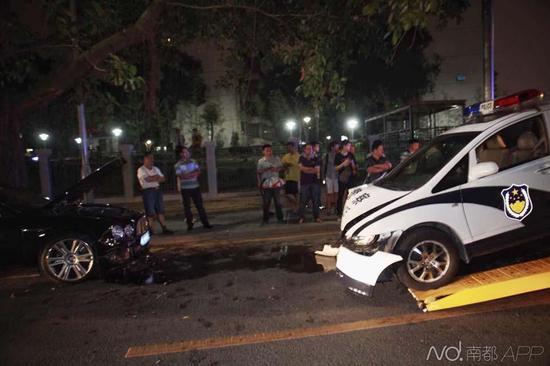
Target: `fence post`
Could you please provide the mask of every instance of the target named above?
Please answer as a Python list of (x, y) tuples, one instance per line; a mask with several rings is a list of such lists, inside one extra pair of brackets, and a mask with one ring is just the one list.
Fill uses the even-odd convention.
[(208, 190), (208, 194), (209, 198), (213, 198), (217, 197), (218, 192), (217, 179), (217, 172), (215, 152), (215, 143), (212, 141), (208, 141), (204, 143), (206, 150), (206, 166), (207, 170)]
[(49, 159), (52, 153), (51, 149), (42, 148), (38, 149), (37, 153), (39, 160), (39, 171), (41, 187), (41, 192), (43, 196), (48, 197), (52, 197), (52, 191), (50, 163)]
[(132, 199), (134, 196), (134, 177), (136, 172), (134, 172), (133, 157), (132, 155), (133, 151), (133, 144), (119, 144), (119, 150), (121, 153), (122, 157), (125, 161), (125, 163), (122, 167), (123, 186), (124, 194), (125, 199)]

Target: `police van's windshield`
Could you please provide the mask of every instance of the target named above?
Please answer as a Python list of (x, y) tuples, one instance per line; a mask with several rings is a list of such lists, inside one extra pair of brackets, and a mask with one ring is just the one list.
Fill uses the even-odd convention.
[(446, 165), (448, 161), (452, 158), (470, 142), (478, 133), (474, 132), (472, 133), (464, 133), (445, 135), (440, 136), (435, 139), (428, 145), (424, 147), (408, 159), (397, 166), (381, 180), (375, 183), (375, 185), (394, 190), (415, 190), (423, 185)]

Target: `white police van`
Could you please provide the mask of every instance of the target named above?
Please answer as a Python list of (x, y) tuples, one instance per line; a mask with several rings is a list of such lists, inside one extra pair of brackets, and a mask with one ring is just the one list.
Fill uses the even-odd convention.
[(543, 93), (537, 90), (527, 90), (516, 94), (464, 108), (465, 116), (476, 120), (443, 133), (396, 167), (388, 174), (374, 183), (352, 189), (346, 202), (341, 223), (343, 243), (337, 255), (337, 273), (349, 289), (359, 294), (370, 295), (380, 273), (395, 262), (396, 275), (407, 287), (423, 290), (440, 287), (452, 281), (458, 270), (461, 261), (467, 263), (475, 257), (550, 235), (550, 105), (543, 102)]

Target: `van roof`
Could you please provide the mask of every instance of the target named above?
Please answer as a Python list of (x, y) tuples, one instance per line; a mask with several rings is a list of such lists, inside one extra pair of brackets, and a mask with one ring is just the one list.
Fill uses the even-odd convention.
[(541, 111), (545, 111), (550, 110), (550, 104), (545, 103), (545, 104), (540, 105), (535, 108), (531, 108), (517, 112), (509, 113), (498, 117), (493, 120), (487, 122), (473, 123), (467, 123), (451, 129), (444, 132), (441, 134), (447, 134), (469, 132), (480, 132), (484, 131), (493, 126), (500, 124), (505, 124), (511, 120), (521, 119), (533, 114), (537, 113)]

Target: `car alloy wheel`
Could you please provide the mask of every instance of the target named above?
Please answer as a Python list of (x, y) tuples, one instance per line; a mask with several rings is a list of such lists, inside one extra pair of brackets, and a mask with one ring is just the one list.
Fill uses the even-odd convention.
[(415, 280), (422, 283), (430, 283), (435, 282), (443, 278), (449, 269), (450, 265), (450, 254), (446, 247), (440, 242), (433, 240), (426, 240), (420, 242), (413, 246), (409, 252), (407, 260), (407, 269), (410, 276)]
[(67, 282), (77, 282), (86, 278), (91, 272), (94, 266), (94, 253), (90, 245), (86, 242), (80, 239), (76, 239), (71, 238), (57, 241), (47, 249), (44, 259), (44, 266), (50, 276), (60, 281)]

